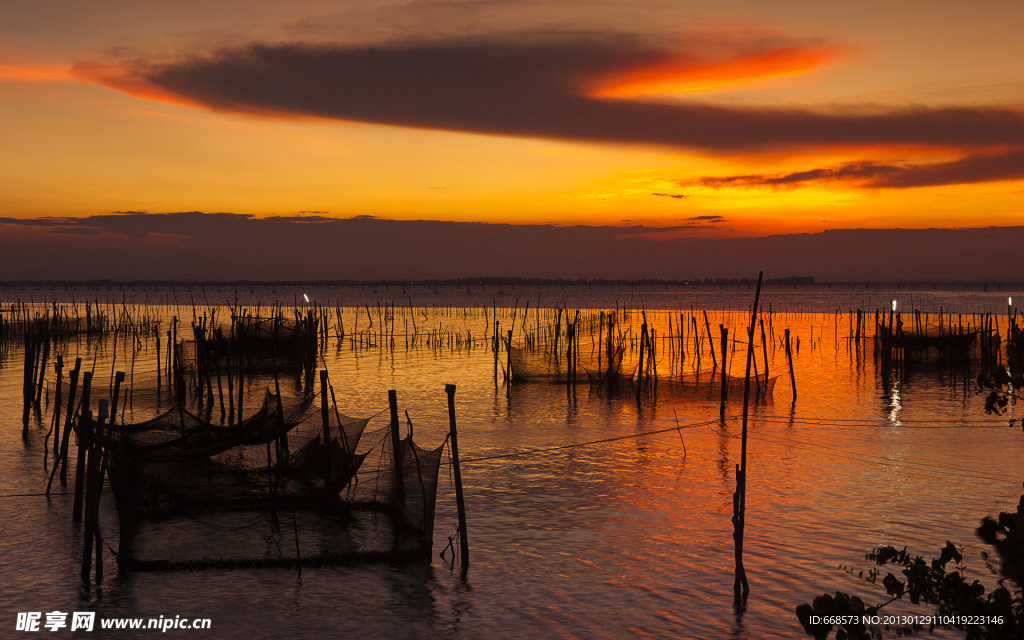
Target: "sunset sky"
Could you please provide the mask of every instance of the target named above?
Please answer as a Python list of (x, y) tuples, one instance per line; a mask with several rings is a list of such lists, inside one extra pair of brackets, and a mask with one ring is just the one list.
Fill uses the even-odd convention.
[(90, 2), (0, 2), (0, 233), (10, 237), (51, 227), (68, 232), (67, 220), (119, 213), (225, 212), (258, 219), (270, 216), (605, 226), (658, 227), (665, 238), (735, 238), (846, 229), (950, 229), (1021, 225), (1024, 176), (1024, 4), (1017, 1), (795, 2), (513, 2), (504, 0), (415, 2), (218, 0), (164, 2), (99, 0)]

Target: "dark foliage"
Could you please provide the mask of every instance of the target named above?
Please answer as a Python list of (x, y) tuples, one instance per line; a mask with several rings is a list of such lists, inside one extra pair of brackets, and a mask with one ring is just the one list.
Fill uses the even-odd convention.
[[(968, 640), (1012, 640), (1024, 638), (1024, 604), (1021, 587), (1024, 582), (1024, 494), (1015, 512), (1003, 512), (996, 518), (986, 517), (977, 530), (978, 536), (996, 552), (982, 554), (991, 572), (999, 576), (998, 587), (988, 593), (980, 582), (966, 578), (961, 549), (949, 541), (937, 557), (929, 561), (890, 546), (878, 548), (865, 556), (877, 566), (858, 575), (870, 584), (877, 585), (882, 572), (879, 568), (888, 566), (900, 569), (899, 574), (887, 573), (880, 581), (889, 599), (875, 606), (865, 606), (860, 598), (838, 592), (833, 596), (824, 593), (811, 603), (797, 606), (796, 613), (806, 633), (819, 640), (827, 639), (834, 633), (835, 640), (861, 640), (884, 638), (884, 631), (894, 631), (897, 636), (908, 636), (924, 630), (932, 631), (936, 627), (952, 628), (964, 631)], [(901, 599), (929, 609), (914, 617), (881, 614), (884, 607)]]

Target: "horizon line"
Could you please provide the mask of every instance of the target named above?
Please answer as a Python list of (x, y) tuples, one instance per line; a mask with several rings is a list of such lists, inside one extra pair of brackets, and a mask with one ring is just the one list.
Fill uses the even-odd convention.
[[(416, 279), (397, 279), (393, 278), (372, 280), (352, 279), (300, 279), (276, 280), (254, 279), (222, 280), (175, 279), (38, 279), (0, 280), (0, 288), (35, 286), (217, 286), (243, 285), (272, 286), (297, 285), (332, 286), (451, 286), (501, 286), (510, 285), (543, 286), (632, 285), (653, 286), (668, 285), (701, 286), (742, 285), (756, 284), (758, 278), (628, 278), (620, 279), (598, 278), (557, 278), (477, 276), (466, 277)], [(872, 280), (845, 280), (819, 281), (813, 276), (785, 276), (763, 279), (765, 285), (842, 286), (871, 285), (973, 285), (977, 286), (1000, 285), (1024, 286), (1024, 279), (1008, 280), (977, 279), (969, 280), (945, 279)]]

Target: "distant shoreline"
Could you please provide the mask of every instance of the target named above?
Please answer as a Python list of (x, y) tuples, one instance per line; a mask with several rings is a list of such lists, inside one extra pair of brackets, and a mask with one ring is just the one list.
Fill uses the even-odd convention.
[[(378, 280), (352, 280), (348, 279), (318, 280), (117, 280), (108, 279), (88, 280), (0, 280), (0, 288), (41, 287), (171, 287), (278, 286), (326, 286), (425, 287), (448, 286), (465, 287), (472, 286), (491, 287), (540, 286), (681, 286), (698, 287), (751, 286), (756, 284), (757, 278), (644, 279), (609, 279), (603, 278), (585, 279), (501, 277), (469, 277), (465, 278), (405, 280), (388, 279)], [(941, 280), (843, 281), (817, 281), (813, 276), (790, 276), (779, 278), (765, 278), (764, 284), (770, 286), (838, 287), (845, 288), (902, 288), (906, 287), (949, 288), (1023, 287), (1024, 280), (974, 281)]]

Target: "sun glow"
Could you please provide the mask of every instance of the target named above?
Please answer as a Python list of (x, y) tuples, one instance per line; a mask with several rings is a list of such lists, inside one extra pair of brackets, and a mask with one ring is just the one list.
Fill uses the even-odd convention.
[(711, 62), (684, 57), (667, 59), (644, 67), (625, 70), (602, 78), (594, 89), (588, 92), (589, 96), (603, 98), (626, 98), (655, 95), (702, 93), (737, 89), (756, 82), (803, 75), (833, 62), (840, 51), (834, 47), (810, 48), (788, 48), (743, 55), (730, 59)]

